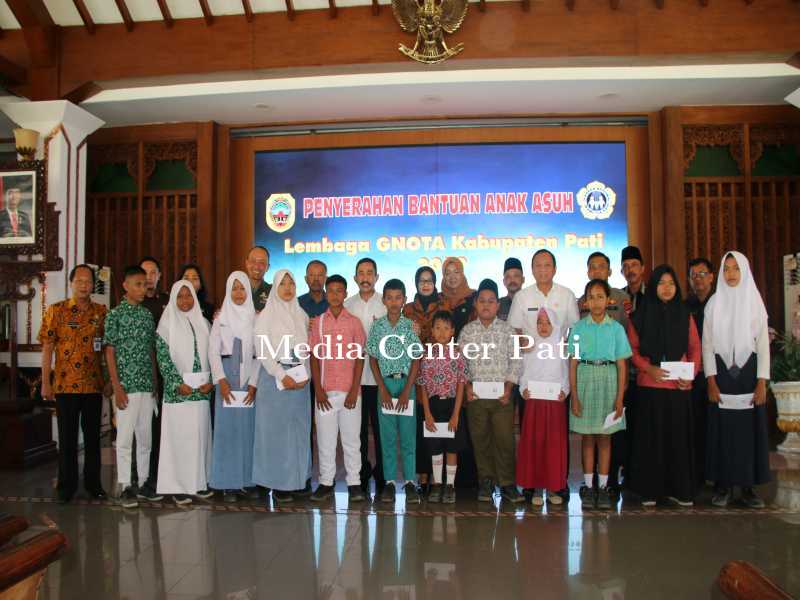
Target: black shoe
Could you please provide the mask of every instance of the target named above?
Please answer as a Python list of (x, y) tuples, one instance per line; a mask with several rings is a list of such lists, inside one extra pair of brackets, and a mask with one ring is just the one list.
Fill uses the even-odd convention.
[(438, 503), (442, 502), (443, 492), (443, 485), (434, 483), (431, 487), (430, 491), (428, 495), (428, 502), (433, 503)]
[(288, 491), (281, 491), (272, 489), (272, 496), (274, 501), (279, 504), (291, 503), (295, 500), (293, 493)]
[(292, 496), (299, 498), (306, 498), (312, 496), (311, 479), (308, 479), (304, 488), (292, 492)]
[(132, 487), (129, 486), (124, 489), (120, 495), (119, 500), (119, 504), (124, 508), (134, 508), (138, 507), (138, 501), (137, 496)]
[(394, 503), (396, 498), (396, 487), (394, 482), (388, 482), (385, 486), (380, 495), (380, 500), (384, 503)]
[(163, 500), (163, 495), (158, 494), (149, 482), (148, 482), (139, 489), (137, 493), (137, 496), (139, 499), (146, 500), (153, 502), (157, 502)]
[(493, 482), (489, 479), (484, 479), (480, 486), (478, 491), (477, 500), (483, 502), (492, 502), (494, 494), (494, 487)]
[(756, 493), (752, 487), (748, 487), (742, 489), (741, 501), (746, 507), (756, 509), (760, 509), (765, 507), (765, 503)]
[(334, 492), (334, 486), (320, 484), (314, 492), (310, 497), (310, 500), (316, 502), (321, 502), (328, 499), (332, 496)]
[(447, 484), (444, 490), (442, 497), (442, 504), (452, 504), (456, 502), (456, 494), (454, 486), (451, 484)]
[(604, 487), (599, 489), (597, 493), (596, 505), (598, 509), (607, 510), (612, 508), (612, 502), (611, 493), (607, 487)]
[(725, 508), (727, 507), (731, 497), (731, 492), (729, 488), (717, 487), (714, 492), (714, 494), (712, 497), (712, 505), (719, 508)]
[(595, 489), (583, 485), (580, 489), (579, 494), (581, 501), (581, 509), (586, 510), (594, 509), (596, 506), (596, 501), (597, 495)]
[(556, 495), (560, 497), (564, 504), (568, 504), (570, 499), (570, 495), (571, 493), (569, 487), (564, 487), (556, 492)]
[(407, 482), (404, 486), (404, 491), (406, 498), (406, 503), (417, 503), (417, 504), (421, 502), (421, 497), (416, 483), (412, 482)]
[(86, 490), (87, 495), (89, 499), (94, 500), (105, 500), (109, 497), (103, 488), (99, 488), (92, 490)]
[(58, 492), (57, 496), (57, 500), (58, 504), (68, 504), (72, 499), (74, 494), (70, 493), (62, 492)]
[(223, 502), (228, 503), (236, 503), (239, 499), (240, 495), (238, 491), (232, 490), (225, 490), (223, 494)]
[(524, 502), (524, 497), (519, 492), (516, 485), (510, 485), (502, 486), (501, 491), (502, 498), (510, 502), (515, 504), (519, 503)]
[(263, 486), (257, 485), (250, 488), (245, 488), (248, 498), (253, 499), (265, 498), (269, 496), (270, 492), (270, 488)]
[(361, 502), (365, 500), (365, 495), (359, 485), (352, 485), (348, 487), (348, 498), (349, 502)]
[(195, 495), (198, 497), (202, 499), (209, 499), (213, 497), (215, 492), (209, 489), (199, 490)]
[(173, 495), (173, 500), (177, 506), (183, 506), (191, 504), (192, 500), (191, 496), (183, 494)]

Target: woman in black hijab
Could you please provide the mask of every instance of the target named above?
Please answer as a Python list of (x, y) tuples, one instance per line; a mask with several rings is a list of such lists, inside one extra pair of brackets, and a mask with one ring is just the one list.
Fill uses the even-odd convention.
[[(661, 265), (654, 270), (646, 287), (645, 297), (628, 325), (628, 336), (633, 353), (632, 362), (638, 370), (637, 379), (638, 390), (629, 488), (642, 497), (643, 506), (653, 506), (660, 498), (682, 506), (691, 506), (696, 492), (694, 469), (694, 435), (691, 393), (692, 381), (701, 368), (702, 351), (697, 328), (683, 300), (677, 276), (671, 266)], [(663, 362), (693, 362), (692, 373), (681, 379), (670, 378)]]
[[(432, 268), (423, 266), (416, 271), (415, 278), (416, 293), (414, 301), (406, 304), (403, 311), (404, 316), (412, 320), (416, 325), (418, 336), (423, 344), (431, 341), (432, 317), (440, 308), (441, 300), (436, 288), (436, 275)], [(432, 471), (431, 456), (425, 452), (416, 452), (416, 469), (423, 495), (427, 492), (429, 475)], [(422, 408), (419, 404), (416, 411), (417, 417), (417, 448), (424, 448), (424, 417)], [(417, 390), (417, 399), (421, 398), (421, 392)]]

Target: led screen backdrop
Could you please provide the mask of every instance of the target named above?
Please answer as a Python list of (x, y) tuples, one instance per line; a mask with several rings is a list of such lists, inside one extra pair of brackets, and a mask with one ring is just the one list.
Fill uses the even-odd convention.
[(441, 264), (448, 255), (462, 257), (469, 284), (475, 288), (483, 277), (493, 277), (501, 288), (503, 261), (511, 255), (523, 260), (527, 285), (533, 283), (529, 259), (538, 248), (549, 248), (558, 259), (556, 280), (579, 293), (586, 281), (586, 258), (596, 249), (610, 255), (614, 272), (611, 281), (616, 287), (625, 284), (619, 272), (619, 254), (627, 242), (627, 201), (625, 143), (553, 143), (410, 146), (258, 152), (255, 158), (255, 242), (270, 249), (271, 265), (267, 280), (280, 267), (298, 274), (299, 291), (307, 290), (302, 278), (308, 260), (319, 259), (328, 264), (328, 274), (340, 273), (350, 280), (357, 260), (368, 255), (377, 261), (381, 282), (396, 276), (405, 282), (412, 297), (414, 271), (421, 265), (433, 266), (441, 285)]

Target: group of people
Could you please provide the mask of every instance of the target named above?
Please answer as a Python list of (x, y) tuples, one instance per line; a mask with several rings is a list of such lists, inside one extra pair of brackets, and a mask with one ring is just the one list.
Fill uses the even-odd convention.
[[(457, 257), (445, 260), (439, 289), (435, 270), (422, 266), (415, 274), (416, 293), (410, 301), (402, 280), (390, 279), (377, 291), (378, 265), (371, 257), (357, 261), (352, 279), (358, 291), (348, 293), (348, 280), (314, 259), (306, 267), (307, 293), (298, 297), (296, 275), (281, 268), (268, 285), (269, 253), (259, 245), (248, 252), (244, 271), (231, 272), (219, 311), (208, 301), (199, 265), (188, 265), (168, 295), (158, 292), (159, 264), (151, 256), (124, 270), (124, 300), (109, 312), (89, 300), (94, 271), (81, 264), (70, 273), (72, 297), (49, 308), (40, 335), (43, 346), (43, 395), (58, 402), (60, 445), (58, 500), (68, 502), (77, 490), (77, 426), (82, 413), (85, 445), (84, 484), (92, 498), (106, 497), (99, 480), (99, 423), (101, 391), (113, 392), (117, 432), (117, 477), (123, 507), (169, 495), (180, 505), (220, 492), (226, 502), (270, 496), (278, 504), (306, 497), (320, 503), (331, 497), (335, 487), (337, 446), (341, 439), (349, 501), (371, 499), (370, 478), (375, 480), (375, 501), (393, 503), (400, 485), (407, 502), (455, 502), (457, 488), (478, 488), (478, 501), (492, 501), (498, 490), (504, 501), (561, 504), (568, 498), (569, 431), (580, 434), (584, 480), (579, 492), (583, 508), (610, 508), (623, 485), (649, 507), (661, 500), (688, 507), (705, 481), (714, 482), (713, 505), (725, 507), (738, 486), (742, 503), (754, 508), (764, 506), (753, 487), (769, 480), (765, 401), (770, 359), (766, 312), (744, 255), (734, 251), (724, 254), (716, 283), (712, 264), (703, 258), (689, 261), (690, 296), (685, 301), (677, 275), (670, 265), (657, 266), (645, 283), (642, 253), (633, 245), (622, 250), (621, 267), (628, 284), (623, 290), (610, 288), (611, 260), (597, 251), (586, 260), (588, 281), (581, 299), (556, 281), (556, 256), (543, 248), (531, 257), (533, 284), (527, 287), (521, 260), (508, 257), (503, 268), (504, 297), (490, 278), (472, 290)], [(319, 484), (310, 488), (315, 438)], [(515, 436), (516, 405), (519, 409), (520, 437)], [(51, 354), (57, 357), (51, 383)]]

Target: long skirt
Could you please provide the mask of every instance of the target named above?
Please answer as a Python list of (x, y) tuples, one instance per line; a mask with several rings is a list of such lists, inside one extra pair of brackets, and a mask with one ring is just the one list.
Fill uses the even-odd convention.
[[(718, 485), (727, 487), (733, 485), (748, 487), (765, 483), (770, 480), (768, 449), (768, 433), (766, 404), (743, 410), (721, 409), (718, 404), (710, 403), (708, 410), (708, 428), (706, 466), (706, 477)], [(716, 382), (722, 394), (748, 394), (754, 391), (757, 379), (757, 356), (753, 353), (735, 378), (718, 354), (716, 358), (717, 368)]]
[(693, 500), (696, 493), (696, 477), (695, 473), (693, 405), (691, 391), (638, 386), (636, 418), (634, 429), (630, 488), (645, 499), (673, 497), (683, 500)]
[(567, 418), (563, 402), (546, 400), (531, 399), (522, 401), (526, 403), (518, 449), (516, 469), (516, 483), (523, 488), (540, 488), (556, 491), (562, 488), (567, 477), (566, 447), (567, 443)]
[(211, 443), (211, 430), (209, 404), (206, 400), (175, 403), (164, 402), (162, 406), (161, 445), (158, 469), (157, 492), (161, 494), (184, 494), (193, 495), (200, 491), (207, 489), (212, 450)]
[[(252, 478), (255, 418), (255, 404), (248, 408), (232, 408), (224, 404), (220, 389), (217, 384), (215, 393), (214, 436), (213, 454), (210, 483), (211, 487), (222, 490), (244, 488), (253, 486)], [(226, 378), (233, 391), (246, 391), (247, 386), (239, 386), (240, 353), (241, 345), (240, 339), (236, 339), (231, 357), (223, 357), (222, 362)]]
[(310, 441), (311, 421), (311, 409), (307, 387), (296, 390), (277, 390), (275, 378), (261, 368), (257, 388), (255, 407), (255, 434), (252, 481), (257, 484), (281, 491), (291, 491), (303, 488), (306, 482), (311, 451)]

